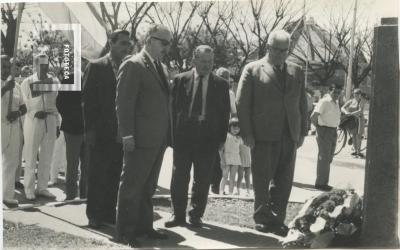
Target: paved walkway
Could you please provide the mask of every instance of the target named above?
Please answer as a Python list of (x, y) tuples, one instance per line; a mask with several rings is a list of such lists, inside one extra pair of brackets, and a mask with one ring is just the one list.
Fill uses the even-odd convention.
[[(50, 202), (41, 198), (33, 204), (24, 199), (24, 194), (17, 190), (17, 197), (23, 210), (3, 210), (4, 219), (25, 224), (34, 224), (57, 231), (64, 232), (83, 237), (109, 241), (114, 230), (111, 226), (101, 231), (95, 231), (86, 227), (87, 221), (85, 214), (86, 205), (82, 203), (72, 204), (64, 204), (60, 201), (65, 200), (63, 177), (60, 176), (61, 183), (49, 190), (57, 196), (56, 201)], [(258, 233), (254, 230), (206, 222), (207, 226), (202, 229), (181, 228), (165, 229), (170, 236), (170, 240), (157, 242), (144, 239), (140, 240), (145, 247), (156, 248), (178, 248), (182, 247), (199, 249), (212, 248), (225, 249), (230, 248), (271, 247), (280, 247), (277, 236)], [(313, 196), (317, 195), (321, 192), (314, 189), (313, 185), (316, 177), (316, 166), (317, 148), (314, 136), (308, 136), (303, 146), (298, 151), (293, 189), (290, 198), (291, 202), (303, 202)], [(339, 188), (354, 188), (359, 194), (363, 194), (365, 160), (351, 157), (350, 147), (346, 146), (335, 158), (331, 167), (330, 185)], [(168, 149), (165, 155), (158, 185), (157, 196), (168, 197), (172, 166), (172, 150)], [(170, 214), (160, 211), (155, 212), (155, 227), (162, 228), (165, 220), (169, 218)], [(241, 199), (252, 199), (252, 196), (248, 197), (241, 195)]]
[[(281, 238), (272, 234), (263, 234), (251, 229), (225, 225), (206, 221), (204, 228), (179, 227), (168, 229), (163, 228), (164, 222), (169, 219), (170, 214), (162, 211), (155, 211), (154, 216), (155, 220), (154, 224), (155, 228), (159, 228), (169, 236), (169, 240), (160, 240), (156, 241), (144, 238), (138, 238), (143, 248), (168, 248), (172, 249), (181, 248), (206, 249), (229, 249), (246, 248), (265, 247), (280, 248), (279, 240)], [(71, 204), (58, 207), (43, 206), (28, 210), (10, 211), (5, 211), (3, 216), (7, 221), (11, 221), (16, 223), (33, 224), (59, 232), (63, 232), (81, 237), (99, 240), (118, 246), (119, 245), (110, 241), (114, 232), (114, 228), (110, 226), (104, 228), (100, 230), (95, 230), (87, 228), (87, 219), (84, 212), (86, 207), (86, 204)], [(127, 246), (120, 245), (122, 249)]]

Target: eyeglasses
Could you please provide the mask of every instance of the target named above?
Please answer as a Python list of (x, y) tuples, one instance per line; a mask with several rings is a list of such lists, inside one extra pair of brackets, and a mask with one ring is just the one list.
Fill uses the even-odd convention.
[(171, 42), (165, 39), (160, 38), (152, 36), (150, 37), (156, 40), (160, 41), (163, 46), (168, 46), (172, 43)]
[(272, 47), (272, 45), (270, 48), (275, 51), (277, 52), (286, 53), (289, 51), (289, 48), (281, 49), (276, 47)]

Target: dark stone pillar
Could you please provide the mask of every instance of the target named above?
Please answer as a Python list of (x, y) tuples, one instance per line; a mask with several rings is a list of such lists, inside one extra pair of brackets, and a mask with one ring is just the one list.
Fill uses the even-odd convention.
[(399, 247), (398, 234), (398, 201), (399, 153), (399, 80), (398, 25), (397, 18), (383, 18), (380, 26), (375, 27), (374, 34), (373, 74), (372, 85), (372, 93), (369, 118), (367, 158), (365, 176), (364, 199), (364, 219), (362, 227), (361, 240), (362, 245), (368, 247)]

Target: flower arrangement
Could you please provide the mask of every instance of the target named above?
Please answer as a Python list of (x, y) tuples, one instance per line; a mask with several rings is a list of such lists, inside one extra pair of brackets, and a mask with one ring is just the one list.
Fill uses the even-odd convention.
[(362, 200), (359, 195), (352, 190), (339, 190), (339, 189), (323, 193), (307, 201), (297, 215), (289, 225), (289, 233), (282, 241), (283, 246), (289, 248), (297, 247), (320, 248), (331, 246), (335, 239), (352, 238), (360, 229), (362, 217)]

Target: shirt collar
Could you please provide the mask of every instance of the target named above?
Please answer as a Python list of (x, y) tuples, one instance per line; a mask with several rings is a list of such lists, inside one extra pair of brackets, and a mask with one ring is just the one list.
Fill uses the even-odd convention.
[[(195, 68), (193, 68), (194, 74), (194, 78), (196, 79), (200, 78), (200, 76)], [(210, 74), (205, 75), (203, 77), (203, 82), (205, 79), (207, 83)]]
[(143, 53), (147, 54), (146, 55), (150, 60), (153, 65), (155, 61), (153, 57), (147, 52), (146, 48), (143, 48)]

